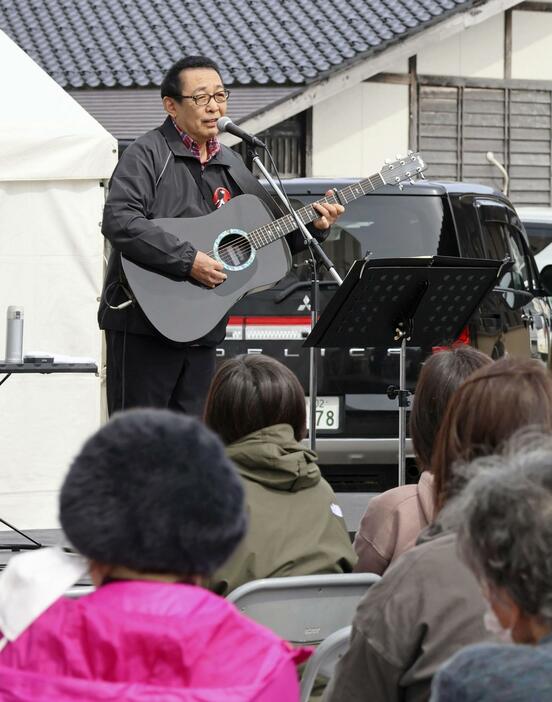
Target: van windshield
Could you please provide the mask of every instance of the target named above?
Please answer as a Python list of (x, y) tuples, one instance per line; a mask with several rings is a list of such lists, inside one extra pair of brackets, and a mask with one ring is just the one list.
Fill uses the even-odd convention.
[[(413, 196), (401, 194), (396, 196), (382, 195), (371, 195), (357, 199), (347, 205), (345, 212), (331, 229), (330, 233), (323, 245), (324, 250), (333, 261), (339, 274), (344, 277), (354, 261), (364, 257), (369, 250), (373, 258), (406, 257), (439, 255), (455, 255), (455, 243), (452, 251), (449, 243), (443, 241), (443, 233), (448, 228), (443, 226), (444, 214), (441, 196)], [(294, 269), (301, 280), (311, 276), (305, 266)], [(294, 263), (299, 264), (306, 259), (304, 252), (294, 256)], [(300, 201), (305, 205), (320, 198), (315, 196), (307, 196)], [(325, 270), (322, 279), (332, 279)], [(294, 205), (298, 198), (294, 196)]]

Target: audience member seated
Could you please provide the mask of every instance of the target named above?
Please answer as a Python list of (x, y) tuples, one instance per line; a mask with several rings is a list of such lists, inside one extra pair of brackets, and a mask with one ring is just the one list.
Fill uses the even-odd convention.
[(420, 474), (419, 483), (393, 488), (371, 499), (361, 521), (354, 543), (358, 561), (354, 570), (382, 574), (392, 561), (414, 545), (419, 534), (433, 519), (434, 510), (433, 497), (433, 480), (430, 468), (432, 448), (449, 398), (462, 382), (472, 373), (479, 368), (492, 363), (490, 357), (468, 346), (462, 346), (447, 350), (440, 351), (430, 356), (423, 366), (417, 381), (410, 419), (410, 434)]
[[(436, 521), (421, 534), (416, 546), (397, 559), (361, 601), (354, 619), (349, 651), (342, 657), (323, 700), (334, 702), (424, 702), (429, 699), (432, 676), (448, 658), (466, 645), (495, 639), (494, 635), (486, 631), (483, 620), (486, 605), (477, 580), (457, 555), (455, 524), (441, 524), (438, 513)], [(544, 365), (536, 360), (501, 359), (474, 372), (450, 398), (437, 438), (432, 461), (438, 509), (442, 508), (469, 477), (451, 473), (454, 462), (491, 454), (520, 427), (532, 425), (550, 433), (552, 429), (552, 379)]]
[(306, 434), (306, 413), (304, 392), (297, 378), (287, 367), (268, 356), (251, 355), (234, 358), (221, 365), (212, 382), (206, 403), (205, 420), (208, 426), (219, 434), (227, 446), (227, 454), (236, 465), (244, 483), (249, 521), (246, 536), (228, 561), (213, 575), (212, 588), (220, 594), (225, 594), (248, 581), (269, 577), (351, 572), (356, 559), (336, 496), (316, 465), (316, 454), (300, 443)]
[(434, 678), (432, 702), (490, 702), (497, 700), (512, 702), (549, 702), (552, 698), (552, 444), (551, 439), (526, 436), (514, 451), (486, 459), (477, 459), (470, 469), (477, 474), (459, 499), (463, 518), (458, 534), (461, 555), (481, 584), (490, 608), (487, 614), (504, 640), (514, 641), (516, 645), (481, 644), (468, 647), (457, 654)]
[[(130, 701), (157, 700), (219, 702), (223, 700), (276, 702), (299, 699), (295, 662), (305, 658), (304, 651), (297, 652), (271, 632), (241, 615), (233, 605), (200, 586), (230, 554), (246, 532), (243, 487), (218, 438), (196, 420), (164, 410), (136, 410), (119, 414), (87, 441), (72, 465), (61, 490), (60, 518), (64, 531), (76, 549), (89, 559), (91, 576), (98, 590), (76, 600), (60, 597), (24, 631), (0, 652), (0, 699), (21, 702), (126, 700)], [(10, 602), (3, 590), (0, 606), (9, 611)]]

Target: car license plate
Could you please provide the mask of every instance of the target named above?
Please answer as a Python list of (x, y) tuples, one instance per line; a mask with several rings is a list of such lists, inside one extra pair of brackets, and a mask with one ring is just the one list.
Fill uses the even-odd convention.
[[(340, 397), (324, 396), (320, 396), (316, 398), (316, 430), (335, 431), (339, 430), (340, 420)], [(307, 417), (307, 429), (310, 429), (309, 397), (306, 397)]]

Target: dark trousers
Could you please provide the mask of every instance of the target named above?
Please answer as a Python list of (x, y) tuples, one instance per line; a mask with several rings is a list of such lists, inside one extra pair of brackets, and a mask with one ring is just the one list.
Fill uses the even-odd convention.
[(202, 415), (207, 392), (214, 373), (216, 352), (214, 348), (198, 346), (177, 348), (169, 345), (158, 337), (106, 330), (107, 360), (107, 394), (108, 410), (110, 415), (119, 410), (134, 407), (146, 407), (167, 408), (197, 416)]

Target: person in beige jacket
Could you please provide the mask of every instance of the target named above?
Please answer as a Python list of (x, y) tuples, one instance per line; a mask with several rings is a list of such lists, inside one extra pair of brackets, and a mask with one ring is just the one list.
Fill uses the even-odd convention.
[(316, 454), (301, 443), (306, 433), (306, 414), (304, 393), (298, 380), (291, 370), (269, 356), (238, 356), (221, 365), (213, 380), (207, 399), (205, 418), (207, 425), (221, 436), (227, 447), (227, 455), (235, 463), (245, 488), (248, 523), (246, 536), (227, 562), (212, 577), (211, 589), (220, 594), (226, 594), (245, 582), (269, 577), (351, 572), (356, 559), (336, 496), (330, 486), (322, 477), (316, 462)]
[(483, 619), (487, 606), (476, 578), (458, 556), (455, 530), (459, 522), (447, 523), (444, 507), (466, 484), (473, 473), (465, 472), (466, 463), (478, 457), (492, 454), (520, 428), (530, 426), (552, 434), (552, 377), (541, 361), (503, 358), (475, 371), (450, 398), (437, 438), (432, 460), (437, 523), (430, 526), (416, 546), (398, 558), (361, 600), (354, 618), (349, 649), (340, 660), (324, 696), (324, 702), (428, 702), (433, 676), (442, 664), (464, 646), (494, 639), (485, 629)]
[(417, 484), (410, 484), (391, 489), (371, 499), (363, 516), (354, 541), (354, 548), (358, 558), (355, 571), (383, 574), (391, 562), (407, 550), (413, 547), (419, 534), (434, 519), (433, 478), (429, 469), (434, 442), (449, 399), (461, 383), (477, 369), (491, 363), (490, 357), (469, 346), (464, 345), (434, 353), (423, 365), (416, 387), (410, 421), (410, 433), (421, 475)]

